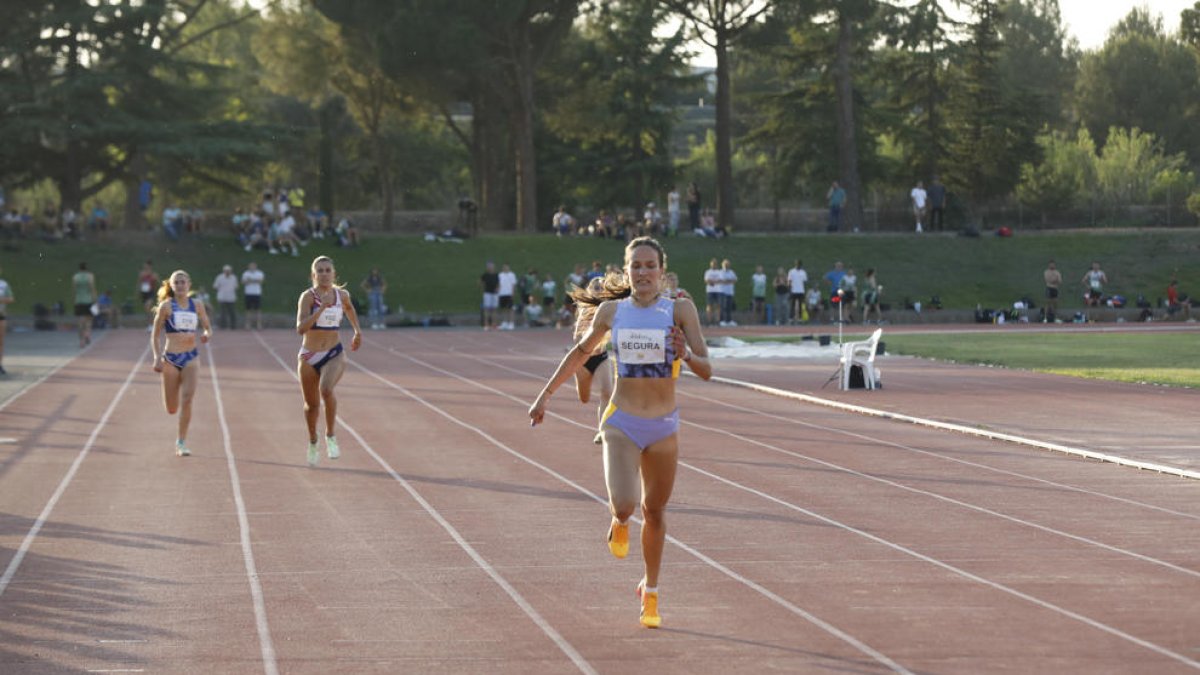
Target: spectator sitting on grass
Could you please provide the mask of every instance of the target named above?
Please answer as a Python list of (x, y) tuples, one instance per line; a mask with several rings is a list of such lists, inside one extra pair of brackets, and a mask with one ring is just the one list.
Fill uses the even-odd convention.
[(523, 310), (526, 326), (531, 327), (543, 327), (547, 325), (544, 315), (544, 309), (537, 301), (534, 294), (527, 294)]
[(357, 246), (360, 242), (358, 232), (351, 220), (347, 218), (343, 218), (339, 222), (335, 230), (336, 235), (340, 246), (344, 247)]
[(1178, 290), (1178, 284), (1177, 279), (1172, 278), (1169, 283), (1167, 289), (1167, 318), (1181, 312), (1183, 319), (1189, 322), (1195, 321), (1190, 316), (1191, 304), (1190, 298), (1186, 294), (1181, 296)]

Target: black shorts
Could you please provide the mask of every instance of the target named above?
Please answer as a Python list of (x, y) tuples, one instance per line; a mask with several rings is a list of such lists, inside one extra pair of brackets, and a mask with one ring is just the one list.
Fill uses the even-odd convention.
[(608, 358), (608, 354), (607, 351), (592, 355), (584, 364), (584, 366), (588, 371), (594, 375), (596, 371)]
[(78, 317), (88, 317), (92, 316), (90, 308), (91, 308), (91, 303), (78, 303), (74, 305), (74, 315)]
[(1046, 287), (1045, 297), (1049, 299), (1055, 299), (1059, 297), (1059, 288)]
[(144, 305), (145, 304), (156, 298), (156, 291), (150, 291), (148, 292), (141, 292), (141, 299)]
[(499, 298), (499, 308), (504, 309), (509, 309), (514, 306), (513, 299), (513, 295), (500, 295)]
[(543, 297), (542, 302), (543, 307), (547, 308), (551, 308), (555, 304), (555, 300), (552, 296)]
[(261, 295), (244, 295), (244, 300), (245, 310), (261, 310)]
[(853, 303), (856, 299), (856, 295), (854, 291), (848, 290), (843, 291), (843, 302), (849, 303)]

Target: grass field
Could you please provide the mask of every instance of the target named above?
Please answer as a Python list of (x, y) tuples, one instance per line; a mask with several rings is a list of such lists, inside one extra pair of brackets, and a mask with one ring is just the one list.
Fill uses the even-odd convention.
[[(941, 334), (886, 334), (884, 339), (889, 354), (901, 354), (962, 363), (991, 365), (1096, 379), (1177, 386), (1200, 387), (1200, 359), (1195, 354), (1200, 341), (1194, 332), (1174, 333), (1131, 333), (993, 334), (958, 333), (952, 336)], [(864, 339), (868, 336), (855, 334), (843, 337), (846, 341)]]
[[(1026, 295), (1040, 302), (1042, 291), (1041, 273), (1048, 258), (1056, 257), (1066, 282), (1062, 310), (1077, 308), (1082, 287), (1078, 282), (1093, 259), (1099, 260), (1110, 278), (1110, 290), (1132, 299), (1140, 292), (1152, 301), (1163, 294), (1169, 277), (1177, 271), (1183, 292), (1200, 293), (1200, 229), (1151, 231), (1019, 233), (1015, 238), (962, 238), (949, 235), (875, 234), (853, 235), (741, 235), (717, 242), (688, 236), (666, 241), (670, 268), (679, 274), (685, 288), (702, 297), (702, 274), (710, 257), (729, 258), (741, 278), (737, 287), (738, 305), (748, 306), (754, 265), (762, 264), (770, 277), (777, 266), (790, 267), (796, 258), (802, 258), (811, 278), (818, 279), (839, 259), (856, 268), (863, 279), (867, 267), (877, 268), (886, 303), (898, 305), (906, 298), (924, 301), (937, 294), (947, 308), (1003, 307)], [(0, 248), (0, 274), (12, 285), (17, 301), (9, 313), (27, 315), (35, 302), (69, 301), (69, 280), (80, 261), (87, 261), (101, 287), (115, 287), (118, 302), (133, 298), (140, 263), (150, 257), (161, 275), (179, 267), (190, 271), (198, 284), (207, 288), (226, 262), (240, 272), (248, 261), (255, 260), (265, 270), (264, 310), (291, 314), (297, 295), (308, 283), (308, 264), (316, 254), (334, 257), (340, 276), (355, 292), (372, 265), (380, 267), (389, 283), (388, 304), (400, 304), (411, 314), (472, 312), (478, 308), (478, 278), (487, 259), (509, 264), (519, 273), (532, 266), (560, 282), (576, 263), (621, 262), (622, 245), (611, 241), (579, 238), (559, 239), (549, 235), (490, 235), (460, 244), (425, 242), (418, 236), (367, 236), (363, 247), (343, 250), (320, 240), (305, 248), (299, 258), (245, 252), (223, 233), (169, 244), (158, 233), (114, 233), (106, 240), (58, 242), (17, 241)]]

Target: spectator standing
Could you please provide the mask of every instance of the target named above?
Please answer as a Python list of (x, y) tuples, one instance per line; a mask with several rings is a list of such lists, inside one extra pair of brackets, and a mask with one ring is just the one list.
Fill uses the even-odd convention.
[(864, 282), (865, 288), (863, 294), (863, 321), (864, 325), (868, 323), (872, 311), (874, 311), (878, 322), (882, 324), (882, 318), (880, 305), (880, 301), (882, 290), (882, 286), (878, 284), (874, 268), (868, 268)]
[(137, 285), (140, 297), (149, 322), (147, 327), (149, 331), (152, 327), (154, 318), (153, 312), (157, 304), (156, 294), (159, 284), (159, 279), (152, 266), (152, 260), (147, 259), (144, 263), (138, 277)]
[(77, 271), (72, 278), (74, 301), (74, 314), (77, 318), (79, 338), (79, 344), (81, 348), (90, 344), (91, 332), (93, 319), (92, 306), (97, 301), (97, 294), (94, 275), (87, 268), (87, 262), (81, 262)]
[(1093, 261), (1091, 265), (1091, 269), (1087, 271), (1081, 280), (1086, 289), (1085, 296), (1085, 303), (1089, 306), (1100, 306), (1103, 298), (1103, 291), (1104, 285), (1108, 283), (1106, 275), (1101, 269), (1099, 261)]
[(833, 181), (831, 186), (827, 194), (827, 200), (829, 208), (829, 221), (827, 227), (827, 232), (838, 232), (840, 229), (840, 217), (842, 209), (846, 199), (845, 189), (841, 187), (837, 181)]
[(542, 297), (541, 301), (545, 316), (549, 317), (556, 303), (556, 283), (550, 273), (546, 273), (541, 284), (541, 289)]
[(668, 234), (673, 237), (677, 236), (680, 217), (680, 195), (676, 186), (672, 186), (669, 191), (667, 197), (668, 219)]
[(0, 376), (7, 375), (7, 373), (3, 367), (4, 342), (7, 329), (6, 318), (8, 306), (15, 300), (10, 286), (6, 280), (0, 277)]
[(946, 188), (941, 182), (939, 176), (934, 175), (930, 186), (928, 190), (928, 200), (930, 211), (929, 215), (930, 231), (940, 231), (944, 230), (944, 216), (946, 200)]
[(825, 274), (824, 279), (827, 283), (829, 287), (829, 294), (831, 299), (841, 287), (841, 282), (846, 273), (842, 261), (836, 261), (833, 269)]
[(574, 232), (574, 217), (566, 211), (565, 205), (560, 205), (557, 210), (552, 219), (552, 228), (558, 237), (563, 237), (568, 236)]
[(686, 202), (689, 213), (689, 223), (693, 231), (700, 229), (701, 199), (701, 195), (696, 182), (690, 182), (686, 194)]
[(760, 324), (765, 323), (766, 315), (766, 308), (767, 278), (762, 265), (757, 265), (754, 273), (752, 276), (752, 307), (755, 323)]
[(496, 328), (495, 318), (498, 305), (499, 276), (495, 269), (494, 263), (490, 261), (486, 263), (484, 272), (480, 278), (480, 287), (482, 291), (482, 301), (481, 305), (482, 315), (481, 322), (484, 330), (491, 330)]
[(1046, 305), (1043, 316), (1043, 323), (1054, 323), (1056, 320), (1057, 306), (1062, 282), (1062, 277), (1061, 272), (1057, 269), (1055, 260), (1050, 260), (1043, 274), (1045, 287), (1045, 291)]
[(792, 305), (791, 296), (791, 287), (788, 277), (788, 272), (782, 267), (778, 267), (773, 283), (775, 293), (774, 306), (774, 324), (778, 326), (787, 323), (789, 309)]
[(514, 294), (518, 281), (517, 277), (508, 264), (503, 264), (499, 274), (498, 298), (499, 308), (506, 319), (501, 321), (500, 330), (513, 330), (515, 326), (514, 319)]
[(721, 276), (721, 326), (731, 327), (737, 325), (732, 316), (735, 303), (735, 287), (737, 276), (731, 265), (730, 260), (726, 259), (722, 261)]
[(588, 282), (595, 278), (602, 278), (605, 274), (605, 272), (602, 263), (598, 260), (594, 260), (592, 263), (591, 269), (585, 276), (583, 281)]
[(251, 327), (251, 318), (253, 315), (255, 326), (259, 330), (263, 330), (261, 306), (262, 302), (262, 289), (265, 278), (265, 274), (260, 270), (255, 261), (250, 261), (240, 277), (243, 290), (245, 313), (245, 327), (248, 331)]
[(585, 278), (584, 269), (583, 265), (577, 263), (572, 272), (568, 274), (564, 280), (564, 294), (569, 293), (575, 288), (584, 288)]
[(662, 217), (655, 202), (649, 202), (643, 215), (643, 225), (642, 234), (650, 236), (660, 234), (662, 229)]
[[(795, 324), (801, 322), (804, 308), (806, 285), (809, 277), (803, 267), (801, 259), (796, 259), (794, 268), (787, 273), (787, 280), (790, 291), (789, 311), (791, 312), (791, 322)], [(781, 316), (781, 321), (786, 320), (787, 316)]]
[(387, 327), (384, 321), (385, 312), (384, 307), (384, 297), (387, 287), (386, 281), (377, 267), (373, 267), (368, 275), (361, 284), (361, 288), (368, 294), (369, 317), (371, 322), (371, 329), (382, 329)]
[(927, 198), (927, 194), (922, 181), (918, 181), (916, 185), (910, 193), (914, 217), (916, 222), (915, 232), (919, 233), (923, 232), (923, 221)]
[(705, 324), (711, 326), (713, 323), (713, 314), (717, 313), (719, 319), (722, 299), (722, 288), (723, 276), (716, 258), (711, 258), (709, 268), (704, 273), (703, 278), (706, 288)]
[(215, 278), (212, 286), (216, 293), (216, 299), (219, 309), (219, 328), (232, 330), (236, 327), (236, 311), (237, 291), (239, 284), (231, 265), (225, 264), (220, 275)]
[(851, 313), (856, 306), (857, 300), (858, 283), (857, 276), (852, 266), (840, 280), (838, 288), (843, 291), (842, 298), (842, 302), (848, 305), (846, 311)]
[(94, 234), (101, 234), (107, 232), (109, 225), (109, 215), (104, 205), (98, 203), (93, 208), (91, 216), (88, 223), (90, 231)]

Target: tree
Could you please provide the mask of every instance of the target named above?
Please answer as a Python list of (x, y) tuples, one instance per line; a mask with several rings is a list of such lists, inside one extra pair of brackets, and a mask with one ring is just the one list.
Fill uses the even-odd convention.
[[(577, 13), (580, 0), (501, 0), (483, 4), (469, 0), (411, 0), (401, 3), (384, 0), (315, 0), (317, 7), (331, 19), (371, 37), (382, 71), (398, 82), (416, 82), (417, 90), (440, 105), (448, 122), (454, 122), (448, 111), (452, 102), (466, 100), (472, 103), (472, 130), (469, 136), (455, 125), (456, 133), (472, 150), (474, 171), (487, 170), (486, 159), (499, 155), (509, 156), (515, 181), (517, 229), (532, 230), (537, 222), (537, 164), (535, 142), (535, 75), (539, 66), (568, 32)], [(510, 141), (498, 149), (493, 144), (504, 139), (491, 133), (502, 123)], [(484, 185), (483, 199), (492, 204), (492, 185)]]
[(1135, 8), (1112, 31), (1101, 50), (1083, 56), (1075, 92), (1075, 113), (1102, 146), (1109, 128), (1139, 128), (1161, 139), (1169, 152), (1186, 152), (1193, 162), (1200, 161), (1200, 113), (1194, 104), (1200, 97), (1200, 68), (1195, 50), (1165, 34), (1160, 17), (1152, 17), (1145, 8)]
[(1096, 185), (1096, 146), (1086, 128), (1080, 128), (1073, 138), (1061, 132), (1047, 130), (1036, 139), (1042, 150), (1042, 160), (1038, 163), (1025, 163), (1021, 170), (1021, 181), (1016, 189), (1017, 196), (1022, 203), (1040, 212), (1044, 224), (1049, 212), (1081, 204), (1085, 196)]
[(717, 220), (722, 226), (733, 227), (735, 195), (732, 163), (732, 96), (730, 76), (731, 68), (729, 49), (743, 33), (771, 8), (771, 3), (766, 0), (659, 0), (666, 6), (692, 23), (696, 37), (713, 49), (716, 56), (716, 158), (717, 180)]
[(999, 3), (992, 0), (976, 0), (973, 4), (975, 19), (970, 28), (970, 38), (964, 46), (961, 65), (953, 70), (955, 92), (947, 104), (947, 125), (951, 140), (948, 147), (946, 184), (969, 197), (977, 219), (982, 221), (989, 201), (1009, 194), (1019, 180), (1021, 165), (1036, 158), (1038, 150), (1035, 140), (1037, 125), (1025, 103), (1000, 73), (1001, 46), (999, 31), (1003, 18)]
[(65, 3), (6, 3), (0, 42), (0, 100), (4, 100), (4, 114), (0, 116), (0, 134), (7, 140), (0, 158), (0, 173), (19, 186), (49, 175), (58, 185), (64, 207), (80, 210), (83, 200), (118, 180), (135, 181), (150, 159), (167, 164), (172, 171), (217, 185), (232, 187), (222, 174), (244, 172), (265, 157), (265, 129), (228, 114), (228, 98), (221, 85), (225, 67), (195, 59), (188, 49), (225, 29), (255, 18), (258, 13), (222, 14), (229, 7), (222, 3), (189, 5), (175, 0), (140, 4), (94, 4), (82, 0)]
[(644, 202), (673, 178), (669, 144), (675, 113), (662, 103), (691, 78), (684, 76), (683, 30), (662, 39), (654, 33), (667, 19), (666, 10), (653, 0), (624, 0), (598, 4), (558, 57), (548, 62), (538, 89), (551, 92), (542, 105), (546, 135), (555, 137), (539, 144), (543, 157), (556, 168), (545, 179), (557, 182), (559, 194), (574, 193), (596, 205), (634, 205)]

